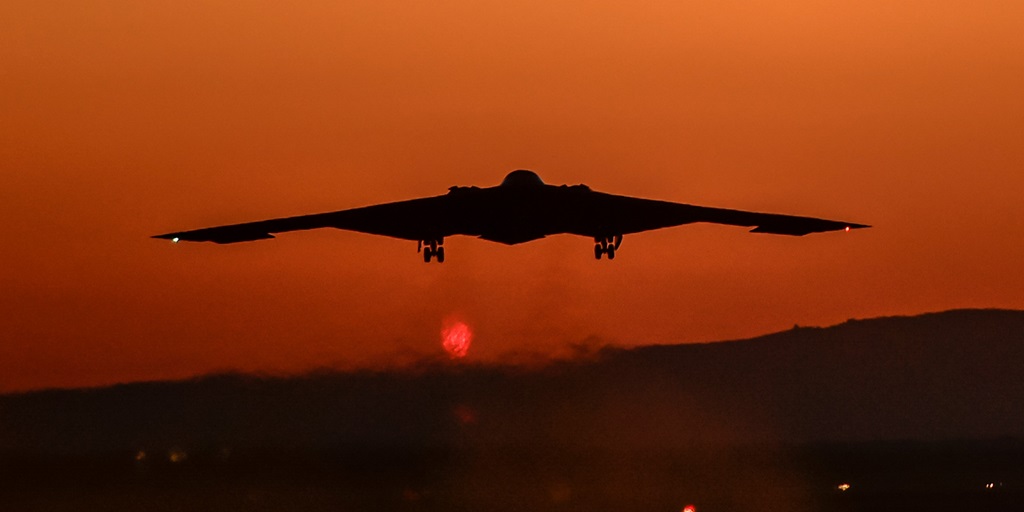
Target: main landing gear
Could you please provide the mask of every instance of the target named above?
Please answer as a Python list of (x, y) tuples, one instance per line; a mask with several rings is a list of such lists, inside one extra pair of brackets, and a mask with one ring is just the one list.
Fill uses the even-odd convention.
[(613, 237), (595, 237), (595, 244), (594, 253), (597, 260), (601, 259), (603, 255), (607, 255), (608, 259), (611, 260), (615, 258), (615, 253), (621, 244), (623, 237), (622, 235), (616, 235)]
[(443, 244), (443, 238), (433, 240), (422, 240), (418, 242), (418, 252), (423, 252), (424, 263), (430, 263), (435, 256), (438, 263), (443, 263), (445, 259), (445, 256)]

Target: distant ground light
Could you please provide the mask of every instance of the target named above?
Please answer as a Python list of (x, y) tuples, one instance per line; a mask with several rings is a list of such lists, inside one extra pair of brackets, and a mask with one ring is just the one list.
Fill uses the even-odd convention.
[(450, 319), (446, 321), (441, 333), (442, 337), (442, 346), (451, 359), (456, 359), (465, 357), (468, 353), (472, 340), (472, 332), (469, 326), (463, 321)]
[(839, 484), (836, 488), (840, 491), (844, 492), (849, 490), (852, 486), (848, 483), (843, 483)]

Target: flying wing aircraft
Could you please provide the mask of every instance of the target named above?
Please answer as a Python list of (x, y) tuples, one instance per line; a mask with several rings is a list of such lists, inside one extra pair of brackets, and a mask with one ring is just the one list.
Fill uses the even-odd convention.
[(222, 244), (274, 238), (275, 233), (320, 228), (335, 228), (416, 241), (425, 261), (445, 261), (444, 238), (455, 235), (466, 235), (511, 245), (535, 240), (557, 234), (570, 234), (593, 238), (595, 259), (614, 259), (624, 235), (690, 223), (703, 222), (752, 227), (751, 232), (801, 236), (811, 233), (864, 228), (868, 225), (807, 217), (716, 208), (623, 196), (593, 191), (585, 185), (546, 185), (536, 173), (526, 170), (516, 170), (508, 174), (500, 185), (486, 188), (454, 186), (444, 195), (375, 205), (339, 211), (235, 224), (162, 234), (152, 237), (174, 241), (204, 241)]

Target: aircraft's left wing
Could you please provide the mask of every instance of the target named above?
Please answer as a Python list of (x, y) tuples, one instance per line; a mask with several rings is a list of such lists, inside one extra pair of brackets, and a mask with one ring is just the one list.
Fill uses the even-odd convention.
[(204, 241), (224, 244), (274, 238), (274, 233), (321, 228), (336, 228), (417, 241), (437, 239), (450, 235), (448, 225), (448, 199), (444, 195), (339, 211), (212, 227), (157, 235), (153, 237), (175, 241)]
[(591, 220), (582, 222), (573, 232), (580, 235), (597, 237), (626, 234), (698, 222), (703, 222), (750, 227), (752, 232), (799, 236), (820, 232), (865, 228), (870, 226), (849, 222), (791, 215), (755, 212), (699, 206), (594, 192), (582, 201), (581, 209), (591, 212), (584, 217)]

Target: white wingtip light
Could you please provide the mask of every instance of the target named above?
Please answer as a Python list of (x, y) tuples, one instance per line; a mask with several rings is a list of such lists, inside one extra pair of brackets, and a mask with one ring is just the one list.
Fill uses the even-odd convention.
[(180, 240), (180, 238), (178, 237), (174, 237), (171, 239), (172, 243), (178, 243)]
[(844, 229), (845, 232), (848, 232), (852, 229), (848, 226), (847, 225)]

